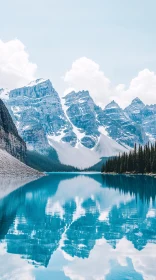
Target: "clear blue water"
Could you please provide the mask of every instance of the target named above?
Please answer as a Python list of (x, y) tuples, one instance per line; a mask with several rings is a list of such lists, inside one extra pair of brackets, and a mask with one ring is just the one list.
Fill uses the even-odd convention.
[(129, 279), (139, 280), (144, 279), (156, 280), (156, 204), (155, 200), (156, 194), (156, 179), (144, 176), (128, 176), (92, 174), (60, 173), (53, 173), (47, 176), (29, 184), (11, 193), (5, 197), (0, 199), (0, 280), (49, 280), (53, 279), (60, 280), (68, 279), (77, 280), (100, 280), (104, 279), (108, 280)]

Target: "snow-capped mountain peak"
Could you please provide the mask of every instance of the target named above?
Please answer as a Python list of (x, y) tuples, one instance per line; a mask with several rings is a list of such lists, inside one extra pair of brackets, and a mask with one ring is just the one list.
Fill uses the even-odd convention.
[(115, 109), (121, 109), (119, 105), (113, 100), (114, 101), (112, 101), (107, 105), (106, 105), (104, 110)]
[(62, 108), (60, 97), (53, 87), (51, 81), (49, 80), (38, 79), (27, 86), (10, 91), (9, 105), (13, 114), (20, 133), (27, 143), (29, 149), (34, 149), (43, 152), (47, 150), (49, 146), (48, 140), (48, 136), (52, 137), (61, 141), (68, 142), (72, 145), (75, 145), (75, 139), (76, 137), (72, 130), (72, 126), (71, 125), (66, 118), (66, 117)]
[(41, 83), (43, 83), (47, 81), (48, 81), (50, 80), (46, 80), (42, 78), (38, 78), (40, 79), (37, 79), (33, 81), (32, 81), (25, 87), (30, 87), (35, 86)]
[(58, 93), (57, 93), (53, 87), (51, 82), (48, 78), (48, 80), (41, 79), (37, 79), (37, 80), (30, 83), (26, 86), (12, 90), (10, 91), (10, 95), (9, 93), (11, 99), (14, 98), (18, 99), (22, 97), (23, 98), (32, 98), (36, 102), (35, 100), (38, 99), (42, 98), (46, 96), (53, 96), (54, 99), (59, 99)]
[(101, 124), (102, 125), (106, 127), (106, 130), (109, 136), (113, 139), (117, 141), (118, 143), (132, 147), (134, 147), (134, 143), (144, 143), (145, 135), (145, 134), (140, 127), (136, 125), (125, 111), (121, 108), (118, 105), (114, 100), (108, 104), (105, 108), (101, 114), (100, 112), (99, 120)]
[(141, 100), (141, 99), (137, 97), (133, 99), (131, 103), (132, 104), (139, 104), (143, 106), (145, 106), (145, 105)]
[(127, 107), (126, 107), (124, 111), (125, 111), (125, 112), (134, 122), (139, 123), (140, 123), (141, 113), (141, 109), (142, 111), (145, 106), (145, 105), (137, 96), (136, 98), (132, 100), (131, 104)]
[(125, 111), (130, 118), (131, 119), (138, 125), (141, 127), (145, 134), (145, 141), (143, 142), (151, 141), (151, 142), (155, 141), (156, 137), (156, 105), (145, 105), (139, 98), (135, 98), (129, 106), (125, 108)]
[[(123, 151), (128, 147), (134, 147), (134, 143), (144, 144), (147, 139), (151, 139), (156, 136), (155, 129), (155, 107), (146, 107), (139, 98), (135, 98), (129, 106), (124, 110), (113, 100), (106, 106), (104, 110), (95, 104), (88, 90), (77, 91), (72, 91), (64, 96), (61, 100), (57, 92), (52, 85), (51, 80), (38, 79), (23, 87), (10, 91), (9, 98), (6, 103), (16, 123), (19, 132), (26, 142), (29, 149), (35, 150), (44, 154), (51, 146), (56, 151), (61, 162), (65, 164), (74, 164), (80, 156), (79, 163), (74, 166), (81, 167), (86, 167), (93, 163), (97, 163), (101, 157), (110, 156)], [(147, 121), (144, 123), (143, 119)]]
[(65, 96), (62, 98), (66, 100), (66, 104), (68, 102), (73, 102), (73, 101), (78, 103), (82, 103), (86, 101), (87, 100), (92, 100), (91, 95), (90, 97), (89, 91), (88, 91), (82, 90), (84, 91), (77, 91), (79, 92), (73, 91), (65, 95)]
[(140, 113), (140, 112), (145, 106), (145, 105), (137, 96), (136, 98), (132, 100), (131, 104), (127, 107), (125, 108), (125, 112), (130, 113), (134, 113), (132, 114), (136, 113)]

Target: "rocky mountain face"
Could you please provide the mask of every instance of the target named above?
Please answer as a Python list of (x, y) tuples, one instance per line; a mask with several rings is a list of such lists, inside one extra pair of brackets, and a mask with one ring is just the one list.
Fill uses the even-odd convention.
[(71, 92), (63, 98), (65, 99), (66, 113), (71, 122), (75, 127), (79, 129), (79, 133), (81, 133), (81, 144), (89, 148), (93, 148), (98, 142), (99, 137), (101, 133), (110, 137), (118, 143), (122, 145), (126, 145), (132, 147), (134, 146), (134, 143), (146, 143), (147, 138), (141, 126), (135, 122), (120, 108), (118, 104), (113, 101), (106, 106), (104, 110), (97, 106), (95, 104), (90, 96), (88, 91), (77, 92)]
[[(1, 90), (0, 95), (8, 108), (11, 115), (15, 122), (19, 133), (27, 144), (29, 150), (34, 150), (46, 155), (49, 147), (53, 148), (63, 160), (64, 165), (69, 158), (63, 158), (67, 150), (72, 156), (77, 158), (77, 153), (81, 148), (81, 153), (91, 161), (90, 152), (94, 155), (93, 163), (96, 164), (100, 157), (110, 156), (123, 151), (128, 147), (134, 147), (134, 143), (144, 144), (148, 141), (153, 141), (156, 137), (156, 105), (145, 106), (142, 101), (137, 98), (133, 100), (131, 104), (124, 110), (118, 106), (118, 104), (113, 101), (104, 108), (104, 110), (95, 104), (88, 91), (81, 91), (77, 92), (73, 91), (65, 96), (61, 99), (49, 80), (38, 79), (24, 87), (16, 89), (10, 91), (8, 97), (8, 90)], [(68, 164), (72, 165), (70, 160)]]
[(68, 142), (72, 145), (74, 145), (76, 137), (72, 130), (72, 126), (71, 125), (66, 118), (64, 113), (62, 109), (61, 102), (57, 92), (53, 89), (51, 82), (48, 80), (43, 80), (39, 79), (34, 82), (30, 83), (28, 86), (10, 91), (9, 100), (7, 103), (13, 115), (19, 132), (22, 137), (26, 142), (30, 150), (34, 149), (43, 152), (49, 147), (48, 140), (48, 136), (53, 136), (63, 141)]
[(141, 112), (145, 106), (145, 105), (139, 98), (135, 98), (128, 107), (125, 108), (124, 112), (127, 113), (127, 114), (130, 118), (131, 119), (135, 122), (139, 124), (141, 123), (142, 116), (140, 115), (142, 115)]
[(156, 104), (152, 105), (148, 106), (150, 105), (148, 105), (143, 108), (142, 112), (141, 112), (144, 117), (142, 119), (142, 123), (141, 123), (143, 127), (144, 131), (145, 129), (146, 134), (150, 141), (154, 141), (156, 138)]
[(110, 102), (105, 108), (98, 116), (99, 121), (101, 125), (105, 126), (105, 128), (109, 136), (121, 144), (126, 144), (127, 146), (134, 147), (134, 143), (140, 143), (142, 144), (146, 142), (146, 136), (141, 126), (139, 125), (130, 118), (119, 106), (115, 101)]
[(136, 123), (141, 126), (146, 136), (146, 140), (147, 139), (152, 142), (153, 141), (155, 141), (156, 137), (156, 104), (152, 105), (145, 105), (139, 98), (135, 98), (129, 106), (124, 110), (131, 119)]
[(96, 114), (96, 106), (93, 100), (90, 96), (88, 91), (84, 91), (76, 92), (73, 91), (65, 96), (63, 99), (64, 99), (64, 109), (68, 118), (72, 125), (76, 135), (77, 135), (77, 141), (81, 143), (83, 145), (88, 148), (93, 148), (96, 144), (100, 135), (100, 133), (98, 130), (99, 125)]
[(0, 148), (5, 150), (13, 156), (22, 161), (25, 161), (26, 153), (26, 145), (25, 143), (19, 135), (16, 127), (13, 122), (8, 110), (0, 98)]

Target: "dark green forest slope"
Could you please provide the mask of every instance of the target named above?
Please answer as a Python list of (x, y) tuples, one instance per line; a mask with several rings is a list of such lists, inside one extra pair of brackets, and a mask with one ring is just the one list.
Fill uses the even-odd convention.
[(102, 167), (101, 171), (107, 173), (111, 172), (120, 173), (127, 173), (125, 172), (134, 173), (142, 173), (140, 174), (149, 173), (156, 173), (156, 141), (155, 144), (146, 144), (143, 148), (140, 144), (138, 148), (135, 144), (134, 150), (129, 152), (130, 153), (124, 153), (121, 155), (108, 159), (105, 164), (102, 165)]

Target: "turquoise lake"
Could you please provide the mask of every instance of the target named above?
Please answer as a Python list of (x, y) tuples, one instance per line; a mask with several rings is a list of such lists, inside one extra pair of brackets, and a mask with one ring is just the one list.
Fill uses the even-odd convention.
[(0, 199), (0, 280), (62, 280), (66, 279), (79, 280), (124, 280), (129, 279), (140, 280), (145, 279), (156, 280), (156, 178), (145, 176), (103, 175), (96, 173), (51, 173), (47, 176), (32, 182), (22, 187)]

